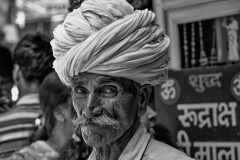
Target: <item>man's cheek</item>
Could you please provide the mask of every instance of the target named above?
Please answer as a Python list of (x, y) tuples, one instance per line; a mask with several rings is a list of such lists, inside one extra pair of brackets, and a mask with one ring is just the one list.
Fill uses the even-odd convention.
[(112, 104), (114, 113), (118, 116), (120, 116), (118, 115), (126, 116), (126, 114), (127, 114), (130, 107), (129, 106), (131, 105), (126, 105), (128, 100), (129, 99), (123, 98), (125, 99), (119, 99), (113, 102)]
[(79, 101), (75, 99), (73, 101), (73, 105), (74, 109), (79, 117), (79, 115), (80, 115), (83, 107), (83, 103), (82, 105), (81, 101)]

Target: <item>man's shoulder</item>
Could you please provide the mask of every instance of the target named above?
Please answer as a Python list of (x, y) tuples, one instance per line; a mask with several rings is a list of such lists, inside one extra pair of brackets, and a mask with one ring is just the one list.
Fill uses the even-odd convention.
[(149, 142), (145, 152), (142, 160), (193, 160), (184, 153), (164, 143), (157, 141), (153, 139), (152, 138)]
[(7, 135), (10, 133), (13, 133), (21, 131), (25, 131), (26, 129), (33, 130), (34, 125), (36, 118), (40, 117), (39, 116), (42, 112), (39, 105), (33, 104), (34, 105), (29, 108), (25, 106), (16, 106), (7, 112), (0, 115), (0, 142), (1, 142), (3, 138), (2, 136), (4, 135), (8, 137)]
[(37, 117), (41, 114), (40, 105), (38, 110), (36, 104), (33, 104), (33, 109), (31, 105), (30, 108), (26, 106), (16, 106), (7, 112), (0, 115), (0, 158), (10, 156), (14, 151), (19, 149), (29, 144), (28, 138), (29, 138), (33, 131), (35, 126), (35, 121)]
[(4, 122), (20, 119), (37, 118), (42, 112), (39, 104), (31, 104), (33, 105), (27, 104), (29, 105), (16, 105), (11, 109), (5, 113), (0, 114), (0, 123), (6, 123)]

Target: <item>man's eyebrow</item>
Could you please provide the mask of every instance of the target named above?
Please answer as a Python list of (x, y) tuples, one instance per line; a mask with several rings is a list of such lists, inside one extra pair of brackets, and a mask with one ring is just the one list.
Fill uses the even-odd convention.
[(84, 81), (74, 81), (73, 84), (73, 86), (83, 86), (84, 85)]
[(84, 85), (84, 84), (87, 80), (87, 78), (85, 78), (78, 76), (79, 77), (75, 77), (73, 80), (73, 85), (82, 85), (80, 86)]
[(110, 77), (106, 76), (101, 76), (99, 77), (98, 78), (100, 83), (102, 84), (106, 83), (110, 83), (115, 82), (113, 83), (121, 84), (121, 80), (120, 82), (119, 78), (115, 77), (112, 77), (108, 76)]

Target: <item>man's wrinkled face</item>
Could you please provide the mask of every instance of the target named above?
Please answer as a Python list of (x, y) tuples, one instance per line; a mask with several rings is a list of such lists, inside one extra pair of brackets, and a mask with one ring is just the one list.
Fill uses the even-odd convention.
[(74, 107), (78, 115), (77, 119), (73, 121), (75, 126), (75, 130), (79, 131), (80, 126), (83, 138), (87, 144), (91, 146), (98, 147), (108, 145), (113, 142), (117, 140), (126, 130), (130, 128), (134, 121), (136, 116), (138, 103), (138, 96), (136, 96), (130, 91), (129, 86), (125, 86), (118, 78), (96, 74), (90, 73), (81, 73), (74, 80), (72, 87), (72, 91), (73, 101)]

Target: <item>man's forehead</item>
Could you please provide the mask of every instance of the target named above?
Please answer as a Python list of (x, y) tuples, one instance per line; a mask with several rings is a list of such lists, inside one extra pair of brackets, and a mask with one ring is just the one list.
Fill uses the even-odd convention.
[(117, 77), (110, 76), (108, 75), (104, 75), (92, 73), (84, 72), (85, 73), (80, 73), (76, 76), (74, 78), (74, 83), (86, 83), (91, 82), (106, 83), (110, 83), (112, 82), (121, 84), (121, 82), (119, 78)]

